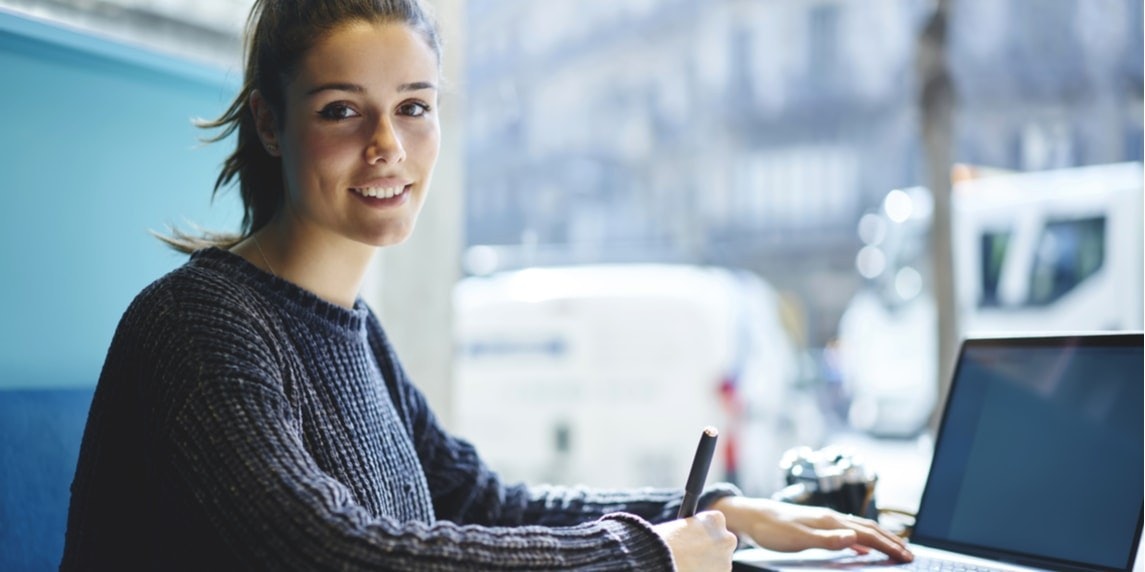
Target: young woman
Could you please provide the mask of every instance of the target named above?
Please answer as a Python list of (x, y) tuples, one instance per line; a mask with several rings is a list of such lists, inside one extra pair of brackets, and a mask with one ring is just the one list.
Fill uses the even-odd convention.
[(249, 23), (245, 85), (227, 113), (212, 126), (237, 135), (237, 147), (224, 166), (215, 191), (237, 179), (246, 209), (241, 235), (167, 238), (191, 259), (141, 292), (123, 316), (98, 381), (74, 481), (62, 570), (318, 570), (492, 570), (727, 570), (738, 533), (775, 549), (873, 547), (902, 560), (910, 557), (900, 541), (872, 522), (822, 510), (741, 497), (730, 485), (713, 485), (701, 499), (701, 512), (693, 518), (674, 520), (683, 492), (674, 490), (601, 491), (504, 485), (481, 461), (470, 445), (442, 431), (420, 392), (408, 380), (377, 319), (357, 294), (375, 249), (406, 240), (426, 197), (439, 147), (438, 103), (440, 48), (437, 31), (418, 0), (256, 0)]

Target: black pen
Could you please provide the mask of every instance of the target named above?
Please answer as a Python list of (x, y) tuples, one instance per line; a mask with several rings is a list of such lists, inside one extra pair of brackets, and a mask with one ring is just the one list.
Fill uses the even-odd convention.
[(701, 436), (688, 478), (685, 487), (684, 497), (678, 513), (678, 518), (687, 518), (695, 515), (700, 495), (702, 494), (710, 464), (714, 453), (718, 432), (716, 428), (709, 426), (704, 429)]

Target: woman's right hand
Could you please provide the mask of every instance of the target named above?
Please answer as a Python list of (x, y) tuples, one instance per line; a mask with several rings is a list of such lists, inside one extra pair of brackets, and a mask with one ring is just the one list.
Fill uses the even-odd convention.
[(732, 566), (732, 555), (737, 545), (737, 536), (727, 530), (724, 515), (717, 511), (703, 511), (690, 518), (674, 520), (653, 526), (653, 530), (663, 538), (668, 545), (678, 572), (709, 571), (730, 571)]

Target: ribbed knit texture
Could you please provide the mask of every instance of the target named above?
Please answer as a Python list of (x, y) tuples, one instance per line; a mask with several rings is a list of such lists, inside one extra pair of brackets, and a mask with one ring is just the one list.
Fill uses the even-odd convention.
[[(443, 431), (420, 393), (407, 378), (375, 315), (360, 300), (352, 310), (336, 306), (221, 249), (197, 251), (188, 263), (144, 289), (123, 316), (105, 362), (92, 403), (72, 491), (62, 570), (672, 570), (670, 551), (649, 524), (673, 518), (682, 497), (680, 490), (607, 491), (503, 484), (479, 459), (473, 447)], [(718, 485), (707, 492), (702, 505), (736, 490)]]

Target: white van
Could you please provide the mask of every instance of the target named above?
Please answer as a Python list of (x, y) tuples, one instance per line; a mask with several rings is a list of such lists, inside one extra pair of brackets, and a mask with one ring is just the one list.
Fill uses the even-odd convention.
[[(980, 333), (1141, 329), (1145, 318), (1145, 248), (1142, 163), (1134, 162), (1025, 173), (992, 172), (960, 178), (953, 187), (951, 219), (955, 293), (961, 335)], [(907, 436), (924, 428), (937, 401), (937, 320), (929, 267), (930, 198), (918, 188), (889, 194), (897, 199), (895, 209), (888, 205), (868, 221), (881, 229), (864, 249), (878, 249), (881, 266), (849, 304), (838, 326), (843, 380), (851, 396), (851, 423), (874, 434)], [(889, 216), (896, 210), (906, 216)]]
[(953, 234), (957, 303), (963, 332), (1141, 329), (1145, 314), (1143, 277), (1145, 256), (1143, 228), (1143, 164), (1134, 162), (1049, 171), (991, 176), (958, 183), (953, 196)]
[(800, 391), (801, 355), (783, 323), (781, 298), (762, 280), (750, 273), (683, 265), (632, 264), (534, 268), (462, 279), (455, 288), (456, 343), (455, 431), (474, 443), (485, 460), (507, 480), (602, 487), (682, 487), (703, 427), (713, 424), (722, 433), (708, 479), (732, 479), (753, 494), (769, 494), (782, 485), (777, 463), (784, 449), (797, 444), (816, 445), (823, 437), (814, 403)]

